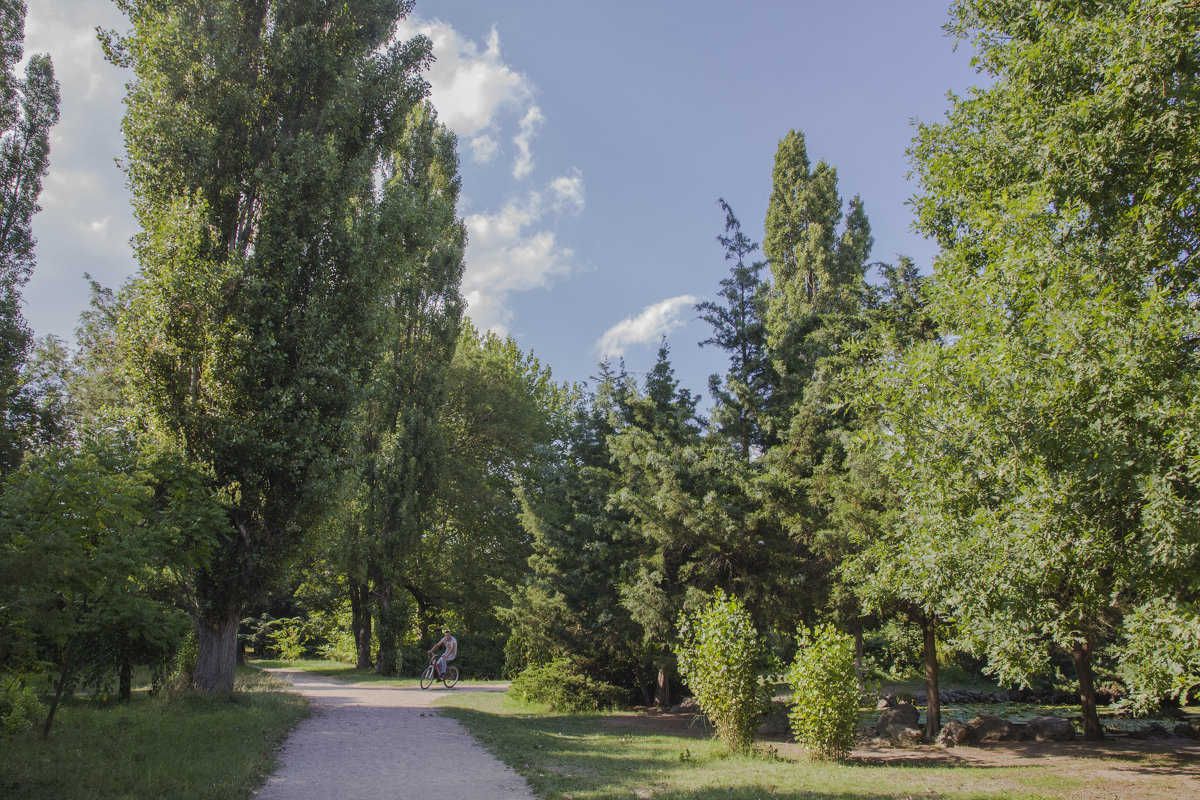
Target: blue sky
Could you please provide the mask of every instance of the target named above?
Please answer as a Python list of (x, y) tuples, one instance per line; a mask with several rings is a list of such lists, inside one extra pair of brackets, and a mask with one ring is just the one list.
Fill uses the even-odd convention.
[[(961, 92), (977, 80), (965, 43), (956, 50), (942, 30), (949, 0), (750, 0), (737, 4), (701, 1), (420, 0), (401, 33), (423, 32), (434, 40), (437, 60), (428, 77), (441, 118), (459, 134), (463, 190), (460, 208), (470, 235), (464, 290), (476, 324), (512, 335), (563, 380), (586, 381), (604, 352), (621, 357), (638, 374), (651, 366), (661, 335), (667, 334), (679, 377), (693, 391), (704, 391), (708, 373), (724, 371), (724, 355), (695, 345), (709, 334), (691, 305), (714, 296), (729, 267), (715, 238), (724, 225), (717, 198), (730, 202), (751, 238), (761, 240), (776, 144), (792, 127), (806, 133), (810, 157), (837, 166), (843, 198), (861, 194), (875, 235), (874, 260), (909, 254), (927, 271), (936, 250), (910, 231), (912, 215), (905, 201), (917, 188), (906, 179), (912, 118), (936, 122), (946, 109), (946, 91)], [(135, 232), (122, 175), (113, 162), (124, 153), (120, 130), (124, 74), (101, 59), (93, 27), (120, 27), (122, 19), (107, 0), (31, 0), (25, 52), (51, 52), (62, 88), (62, 119), (52, 138), (51, 166), (35, 227), (39, 266), (25, 292), (27, 318), (37, 333), (69, 337), (88, 299), (85, 271), (107, 286), (120, 286), (136, 268), (127, 242)]]

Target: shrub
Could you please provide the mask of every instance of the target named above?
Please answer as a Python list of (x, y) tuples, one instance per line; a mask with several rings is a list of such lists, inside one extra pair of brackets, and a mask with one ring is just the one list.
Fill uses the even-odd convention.
[(577, 713), (621, 706), (628, 694), (619, 687), (594, 679), (575, 670), (568, 659), (560, 658), (549, 663), (529, 666), (519, 674), (512, 684), (510, 691), (518, 698), (527, 702), (546, 706), (549, 710), (567, 713)]
[(757, 635), (747, 611), (740, 601), (718, 590), (709, 604), (690, 614), (681, 614), (678, 623), (681, 642), (676, 649), (680, 673), (714, 727), (720, 740), (733, 751), (750, 748), (762, 711), (756, 660), (759, 654)]
[(830, 625), (822, 625), (810, 631), (802, 626), (798, 632), (799, 649), (787, 678), (793, 689), (793, 705), (789, 718), (797, 740), (813, 758), (841, 760), (847, 756), (852, 746), (854, 726), (857, 720), (860, 698), (854, 666), (854, 645), (852, 637), (838, 631)]
[(34, 689), (20, 680), (10, 676), (0, 677), (0, 735), (10, 735), (31, 728), (46, 716), (46, 707), (40, 702)]

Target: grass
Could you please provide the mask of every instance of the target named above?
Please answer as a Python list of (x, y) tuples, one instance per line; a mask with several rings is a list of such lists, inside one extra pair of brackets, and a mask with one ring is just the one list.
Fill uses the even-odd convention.
[[(835, 764), (808, 761), (790, 746), (762, 747), (747, 755), (730, 755), (714, 740), (677, 733), (660, 732), (637, 723), (637, 718), (623, 714), (552, 715), (497, 693), (461, 693), (440, 701), (446, 713), (460, 720), (483, 745), (527, 779), (537, 796), (551, 800), (609, 800), (652, 797), (659, 800), (761, 800), (765, 798), (822, 800), (936, 798), (960, 800), (1034, 800), (1084, 794), (1089, 797), (1096, 786), (1095, 761), (1083, 768), (1070, 762), (1052, 765), (1040, 760), (1009, 766), (974, 766), (938, 764), (936, 760), (890, 764), (872, 760)], [(1159, 775), (1142, 777), (1150, 794), (1134, 796), (1183, 796), (1183, 785), (1171, 772), (1169, 759), (1162, 765), (1150, 756), (1140, 766)]]
[(255, 669), (239, 669), (233, 700), (212, 699), (202, 695), (188, 695), (172, 699), (149, 698), (144, 691), (136, 692), (129, 705), (78, 700), (60, 709), (47, 742), (34, 732), (0, 740), (0, 797), (10, 800), (225, 800), (250, 797), (273, 770), (277, 747), (296, 723), (307, 714), (307, 702), (298, 695), (280, 691), (283, 684)]

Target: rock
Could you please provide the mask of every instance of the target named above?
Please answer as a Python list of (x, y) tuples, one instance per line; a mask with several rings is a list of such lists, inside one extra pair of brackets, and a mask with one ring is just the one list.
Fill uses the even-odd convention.
[(902, 723), (892, 723), (880, 729), (880, 733), (894, 746), (912, 746), (921, 744), (923, 740), (923, 731), (914, 725), (910, 725)]
[(1196, 739), (1200, 739), (1200, 722), (1194, 721), (1190, 722), (1183, 722), (1178, 724), (1174, 727), (1173, 731), (1176, 736), (1181, 736)]
[(689, 696), (684, 698), (680, 703), (670, 708), (670, 712), (681, 713), (687, 713), (698, 714), (702, 713), (701, 707), (697, 698), (693, 696)]
[(1039, 742), (1056, 741), (1068, 741), (1073, 739), (1075, 735), (1074, 728), (1069, 720), (1058, 716), (1049, 715), (1035, 718), (1029, 721), (1024, 727), (1024, 733), (1026, 737)]
[(918, 709), (910, 703), (902, 703), (893, 707), (883, 710), (875, 728), (883, 735), (889, 726), (898, 725), (917, 727), (920, 715)]
[(1145, 739), (1169, 738), (1172, 734), (1160, 722), (1151, 722), (1144, 727), (1129, 734), (1132, 738)]
[(972, 719), (968, 724), (975, 732), (977, 739), (980, 743), (1013, 741), (1019, 738), (1016, 728), (1007, 720), (991, 714), (981, 714)]
[(939, 746), (948, 747), (967, 745), (976, 743), (976, 733), (969, 725), (960, 721), (951, 721), (945, 725), (939, 733), (936, 742)]
[(880, 710), (893, 707), (898, 703), (896, 696), (891, 694), (881, 695), (876, 705), (876, 709)]

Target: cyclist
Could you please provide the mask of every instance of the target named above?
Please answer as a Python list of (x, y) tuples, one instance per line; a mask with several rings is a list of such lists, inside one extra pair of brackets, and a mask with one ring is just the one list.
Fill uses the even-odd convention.
[(450, 629), (445, 629), (443, 638), (429, 650), (427, 652), (432, 658), (434, 651), (443, 646), (443, 650), (436, 663), (438, 672), (439, 679), (443, 677), (446, 671), (446, 666), (448, 662), (454, 660), (457, 654), (457, 640), (452, 635)]

